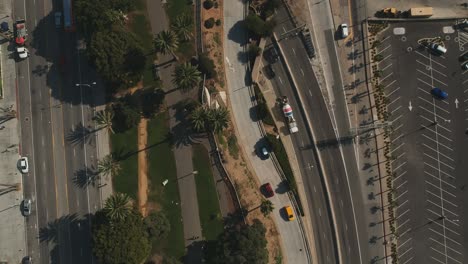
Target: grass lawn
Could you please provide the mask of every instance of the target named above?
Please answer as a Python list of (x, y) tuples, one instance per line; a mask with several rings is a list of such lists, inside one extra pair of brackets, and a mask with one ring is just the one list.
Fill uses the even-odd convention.
[(195, 176), (196, 182), (198, 203), (199, 207), (199, 212), (203, 236), (208, 241), (217, 239), (218, 235), (223, 232), (223, 225), (219, 202), (211, 168), (211, 163), (206, 149), (201, 145), (193, 145), (193, 161), (194, 169), (199, 173)]
[(135, 35), (138, 41), (141, 45), (145, 53), (148, 54), (146, 62), (145, 70), (143, 74), (143, 81), (145, 86), (155, 85), (156, 81), (154, 79), (153, 70), (153, 62), (156, 57), (156, 53), (154, 52), (153, 41), (154, 36), (151, 32), (151, 27), (148, 18), (147, 19), (146, 2), (143, 0), (136, 0), (136, 9), (131, 18), (130, 29)]
[[(121, 169), (118, 175), (113, 175), (113, 182), (114, 190), (117, 192), (128, 194), (132, 199), (136, 200), (137, 196), (138, 184), (138, 164), (137, 155), (135, 154), (125, 159), (120, 162)], [(137, 150), (137, 126), (122, 133), (111, 134), (110, 136), (112, 151), (118, 153), (124, 153), (133, 152)]]
[(168, 4), (166, 6), (166, 12), (171, 22), (178, 16), (182, 14), (187, 14), (192, 15), (193, 6), (192, 5), (192, 0), (168, 0)]
[[(161, 251), (168, 255), (172, 256), (179, 259), (185, 255), (183, 231), (183, 227), (180, 204), (180, 198), (177, 183), (176, 165), (173, 153), (171, 149), (170, 142), (166, 141), (169, 130), (167, 113), (162, 113), (148, 123), (148, 146), (152, 146), (148, 152), (149, 171), (148, 176), (150, 183), (148, 201), (155, 205), (157, 209), (162, 210), (168, 218), (171, 224), (171, 230), (167, 238), (153, 245), (153, 251)], [(167, 179), (169, 180), (168, 184), (163, 188), (162, 182)]]

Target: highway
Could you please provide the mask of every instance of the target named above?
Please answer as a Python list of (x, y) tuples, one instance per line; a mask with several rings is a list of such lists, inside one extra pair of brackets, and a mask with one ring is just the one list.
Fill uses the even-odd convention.
[(100, 198), (97, 184), (92, 184), (88, 179), (96, 162), (95, 137), (93, 133), (84, 133), (85, 129), (92, 132), (94, 125), (91, 120), (93, 112), (90, 89), (87, 85), (75, 86), (76, 82), (88, 84), (93, 81), (76, 48), (76, 35), (55, 28), (53, 12), (61, 9), (61, 5), (53, 5), (58, 1), (44, 0), (32, 1), (21, 0), (14, 2), (14, 19), (21, 17), (26, 19), (28, 32), (28, 46), (31, 57), (17, 63), (17, 89), (19, 109), (19, 119), (21, 123), (21, 153), (28, 156), (30, 161), (30, 179), (24, 183), (25, 196), (33, 197), (33, 213), (27, 220), (27, 242), (28, 254), (32, 256), (35, 263), (93, 263), (90, 245), (90, 216), (100, 205)]
[[(301, 97), (302, 105), (298, 103), (308, 118), (318, 150), (318, 157), (321, 161), (324, 181), (328, 198), (334, 213), (332, 215), (335, 222), (336, 245), (335, 255), (341, 257), (334, 263), (361, 263), (367, 259), (366, 253), (361, 247), (367, 247), (366, 235), (367, 227), (361, 224), (366, 213), (362, 203), (361, 188), (358, 176), (352, 137), (341, 136), (337, 140), (337, 132), (332, 124), (336, 121), (339, 131), (350, 131), (341, 80), (336, 53), (331, 59), (328, 63), (332, 69), (332, 73), (336, 82), (331, 88), (341, 93), (336, 96), (335, 111), (336, 116), (328, 112), (325, 100), (309, 61), (302, 42), (299, 38), (291, 36), (287, 37), (282, 34), (293, 29), (293, 25), (288, 19), (284, 9), (279, 9), (276, 15), (277, 21), (281, 21), (275, 29), (284, 59), (290, 66), (292, 77), (296, 83), (298, 92), (295, 97)], [(328, 49), (334, 50), (333, 33), (329, 30), (321, 33), (327, 40)], [(302, 176), (307, 190), (318, 185), (318, 181), (312, 181), (312, 177)], [(295, 141), (299, 150), (303, 142), (308, 142), (310, 136), (306, 134), (301, 134), (301, 139)], [(325, 255), (330, 255), (333, 249), (327, 249)], [(309, 201), (314, 199), (314, 193), (307, 192), (311, 197)], [(301, 167), (307, 167), (308, 163), (303, 163)], [(297, 153), (298, 157), (304, 153)], [(308, 148), (314, 148), (311, 144)], [(314, 212), (312, 207), (310, 212)]]

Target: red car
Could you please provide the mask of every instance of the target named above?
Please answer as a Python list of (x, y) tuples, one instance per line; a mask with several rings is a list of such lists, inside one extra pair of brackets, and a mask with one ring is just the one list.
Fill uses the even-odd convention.
[(264, 195), (268, 198), (272, 197), (274, 196), (274, 192), (272, 187), (270, 183), (267, 183), (262, 186), (262, 187)]

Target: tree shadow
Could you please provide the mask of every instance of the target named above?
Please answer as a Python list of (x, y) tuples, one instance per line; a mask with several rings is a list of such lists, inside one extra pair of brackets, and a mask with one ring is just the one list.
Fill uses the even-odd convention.
[(203, 257), (204, 253), (205, 241), (193, 241), (190, 245), (186, 247), (186, 254), (183, 258), (183, 263), (203, 263)]
[(91, 168), (86, 167), (82, 168), (79, 169), (74, 172), (73, 182), (76, 186), (80, 188), (84, 188), (90, 185), (94, 186), (93, 187), (97, 186), (100, 175), (96, 168), (95, 169), (93, 165)]
[(66, 140), (73, 145), (77, 145), (81, 144), (90, 143), (92, 139), (92, 137), (91, 137), (93, 133), (99, 130), (100, 129), (92, 130), (91, 130), (89, 126), (85, 128), (81, 122), (74, 128), (76, 129), (70, 129), (70, 131), (66, 137)]
[(316, 146), (320, 149), (331, 148), (331, 147), (336, 148), (340, 145), (347, 145), (352, 144), (355, 142), (353, 141), (354, 137), (352, 136), (344, 136), (346, 137), (335, 138), (323, 140), (320, 140), (316, 142)]
[(243, 23), (243, 21), (237, 21), (229, 30), (228, 35), (228, 39), (242, 46), (246, 45), (248, 41), (247, 36), (247, 30)]

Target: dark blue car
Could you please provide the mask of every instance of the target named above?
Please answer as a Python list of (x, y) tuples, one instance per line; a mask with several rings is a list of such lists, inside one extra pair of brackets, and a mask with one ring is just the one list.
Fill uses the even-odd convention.
[(436, 87), (431, 90), (431, 94), (437, 98), (440, 99), (444, 99), (448, 98), (448, 93), (439, 88)]

